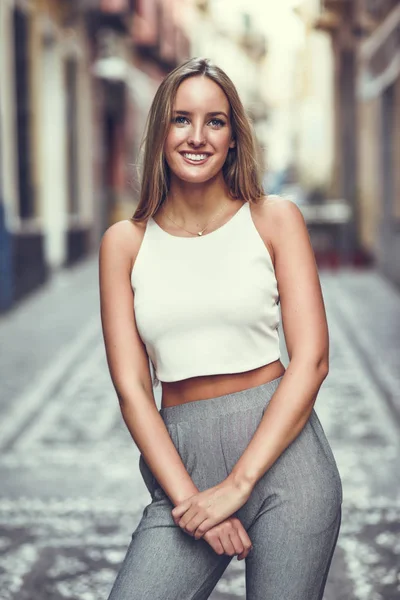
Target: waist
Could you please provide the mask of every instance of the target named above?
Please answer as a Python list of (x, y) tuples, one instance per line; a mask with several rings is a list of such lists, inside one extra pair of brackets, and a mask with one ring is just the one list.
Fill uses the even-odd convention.
[[(192, 424), (197, 421), (196, 425), (192, 430), (193, 435), (190, 436), (191, 442), (202, 429), (206, 427), (209, 435), (209, 425), (210, 419), (231, 415), (232, 417), (236, 414), (250, 409), (265, 408), (269, 403), (273, 395), (281, 382), (282, 377), (278, 377), (263, 384), (236, 392), (231, 393), (208, 399), (204, 399), (173, 406), (162, 408), (160, 410), (160, 415), (170, 431), (173, 425), (184, 422), (188, 422)], [(201, 434), (202, 443), (204, 443), (205, 436)]]
[(162, 382), (162, 389), (161, 406), (163, 409), (195, 401), (214, 398), (256, 387), (267, 383), (282, 376), (286, 370), (280, 360), (276, 361), (252, 370), (239, 373), (231, 373), (194, 377), (174, 382)]

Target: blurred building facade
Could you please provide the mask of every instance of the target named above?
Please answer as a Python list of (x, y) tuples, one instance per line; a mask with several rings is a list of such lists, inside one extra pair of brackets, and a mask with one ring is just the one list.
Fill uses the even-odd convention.
[(320, 8), (320, 0), (304, 0), (295, 10), (303, 29), (303, 41), (298, 44), (296, 61), (293, 110), (295, 116), (293, 128), (293, 133), (295, 142), (295, 162), (297, 169), (299, 181), (306, 192), (311, 194), (318, 189), (322, 196), (334, 198), (336, 194), (333, 183), (334, 149), (333, 137), (334, 133), (334, 89), (332, 77), (333, 67), (332, 51), (329, 38), (325, 33), (315, 29), (314, 24)]
[(231, 10), (227, 10), (226, 4), (213, 0), (193, 0), (189, 3), (190, 9), (187, 15), (186, 22), (190, 35), (192, 56), (209, 58), (224, 70), (232, 80), (237, 88), (244, 105), (253, 123), (259, 145), (259, 159), (264, 170), (266, 166), (267, 154), (267, 138), (268, 108), (266, 100), (261, 90), (260, 82), (267, 58), (267, 40), (262, 28), (255, 18), (250, 6), (233, 5)]
[(321, 13), (316, 25), (331, 35), (334, 61), (335, 111), (335, 153), (333, 181), (338, 195), (343, 196), (350, 203), (355, 215), (353, 228), (349, 240), (354, 248), (358, 243), (361, 249), (375, 259), (382, 272), (396, 283), (400, 285), (400, 171), (398, 167), (400, 163), (400, 6), (398, 0), (324, 0), (321, 4)]
[(166, 73), (189, 55), (189, 41), (182, 25), (181, 0), (3, 0), (0, 4), (0, 190), (0, 311), (6, 310), (22, 297), (45, 282), (53, 270), (72, 265), (96, 248), (103, 232), (114, 221), (132, 214), (137, 185), (135, 168), (145, 117), (158, 84)]
[(400, 133), (400, 8), (398, 0), (302, 0), (293, 11), (292, 3), (261, 3), (256, 0), (230, 0), (230, 11), (218, 0), (0, 0), (0, 312), (46, 281), (52, 271), (72, 265), (97, 248), (102, 233), (112, 222), (131, 216), (138, 196), (138, 160), (144, 125), (155, 91), (166, 73), (190, 56), (208, 56), (231, 76), (254, 123), (263, 171), (292, 172), (303, 190), (322, 188), (328, 198), (345, 199), (354, 215), (342, 236), (349, 256), (373, 257), (386, 275), (400, 284)]

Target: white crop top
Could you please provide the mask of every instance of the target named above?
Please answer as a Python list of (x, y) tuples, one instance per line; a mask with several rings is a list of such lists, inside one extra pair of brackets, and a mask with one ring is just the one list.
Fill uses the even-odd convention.
[(158, 380), (168, 382), (204, 375), (242, 372), (260, 367), (280, 358), (278, 327), (279, 323), (278, 289), (271, 257), (253, 221), (247, 201), (229, 221), (214, 231), (201, 237), (178, 237), (164, 231), (152, 218), (148, 220), (144, 236), (131, 273), (136, 324), (140, 337), (144, 343)]

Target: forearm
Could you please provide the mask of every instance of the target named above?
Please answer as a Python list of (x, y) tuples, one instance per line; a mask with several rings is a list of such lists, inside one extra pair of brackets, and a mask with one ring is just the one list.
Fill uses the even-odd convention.
[(129, 397), (135, 400), (120, 401), (121, 411), (124, 420), (131, 435), (156, 479), (174, 505), (179, 503), (197, 493), (197, 489), (186, 470), (158, 411), (153, 397), (145, 390), (139, 387), (129, 393)]
[(290, 444), (300, 433), (310, 416), (319, 389), (327, 373), (327, 369), (315, 362), (310, 363), (291, 361), (277, 389), (272, 398), (254, 435), (246, 449), (234, 467), (230, 477), (238, 486), (253, 488), (256, 483), (273, 464)]

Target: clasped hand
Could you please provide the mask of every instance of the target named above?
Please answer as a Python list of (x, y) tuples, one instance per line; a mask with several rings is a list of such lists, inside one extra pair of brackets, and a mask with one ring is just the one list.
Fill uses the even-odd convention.
[(191, 535), (196, 539), (200, 539), (213, 527), (231, 516), (245, 504), (251, 494), (251, 489), (245, 489), (226, 478), (223, 482), (202, 492), (197, 493), (179, 504), (172, 510), (172, 514), (175, 524), (182, 528), (185, 532)]

